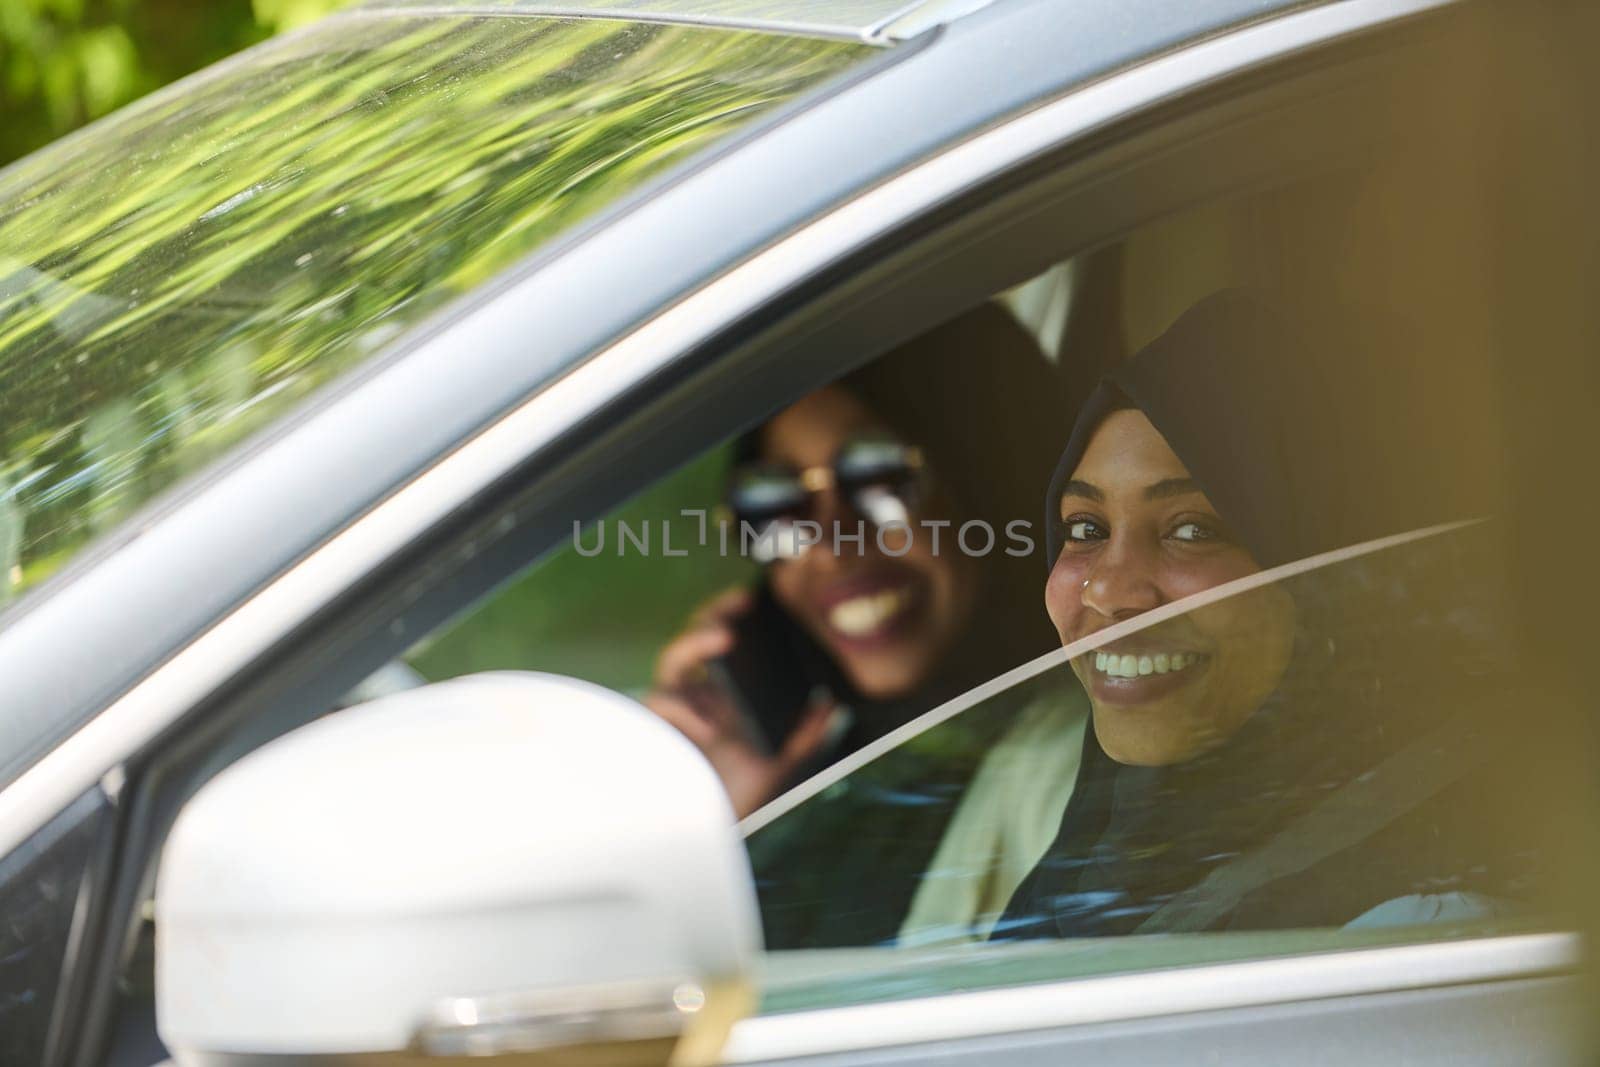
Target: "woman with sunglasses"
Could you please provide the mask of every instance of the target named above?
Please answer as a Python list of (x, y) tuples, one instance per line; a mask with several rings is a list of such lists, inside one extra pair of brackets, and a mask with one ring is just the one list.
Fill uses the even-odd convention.
[[(1062, 398), (1056, 376), (1028, 334), (1000, 307), (986, 304), (896, 349), (858, 372), (803, 398), (739, 440), (726, 501), (763, 573), (757, 588), (732, 590), (704, 606), (659, 657), (655, 688), (644, 701), (698, 744), (724, 779), (737, 812), (745, 816), (792, 784), (927, 710), (1050, 647), (1050, 633), (1037, 612), (1037, 541), (1032, 538), (1036, 493), (1049, 472), (1040, 461)], [(765, 711), (728, 677), (739, 672), (741, 642), (778, 650), (788, 665), (744, 665), (743, 675), (800, 674), (808, 699), (776, 729), (756, 723)]]

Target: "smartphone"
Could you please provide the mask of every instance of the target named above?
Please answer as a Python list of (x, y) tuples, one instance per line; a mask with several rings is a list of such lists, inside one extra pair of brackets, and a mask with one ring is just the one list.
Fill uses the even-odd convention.
[(836, 672), (826, 653), (777, 601), (766, 582), (758, 587), (753, 606), (734, 621), (735, 644), (730, 652), (708, 663), (709, 674), (733, 699), (750, 739), (770, 754), (780, 750), (819, 688), (832, 691), (836, 684)]

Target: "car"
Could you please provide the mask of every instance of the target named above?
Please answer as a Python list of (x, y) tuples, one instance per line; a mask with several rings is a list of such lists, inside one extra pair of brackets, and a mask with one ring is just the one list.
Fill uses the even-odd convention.
[[(1591, 249), (1578, 42), (1567, 13), (1443, 0), (827, 0), (376, 1), (248, 49), (0, 172), (0, 599), (6, 729), (0, 735), (0, 1060), (51, 1067), (476, 1056), (611, 1056), (628, 1063), (1381, 1062), (1574, 1062), (1591, 1018), (1581, 945), (1594, 895), (1583, 604), (1589, 369), (1582, 280)], [(1115, 361), (1101, 343), (1146, 341), (1205, 289), (1243, 277), (1313, 294), (1338, 284), (1403, 308), (1392, 372), (1363, 394), (1355, 423), (1429, 388), (1409, 420), (1437, 480), (1508, 486), (1519, 518), (1493, 572), (1524, 597), (1497, 617), (1524, 649), (1544, 746), (1517, 802), (1546, 857), (1553, 910), (1366, 929), (1166, 932), (1080, 943), (899, 936), (906, 901), (841, 933), (817, 924), (928, 880), (932, 850), (996, 739), (975, 725), (1008, 694), (1065, 678), (1061, 649), (920, 715), (736, 823), (714, 775), (694, 748), (638, 706), (653, 654), (697, 598), (752, 573), (746, 559), (647, 560), (649, 530), (712, 497), (731, 440), (815, 388), (998, 294), (1082, 396)], [(1378, 548), (1449, 556), (1433, 527), (1297, 563), (1277, 578), (1339, 586)], [(589, 561), (579, 531), (620, 518), (635, 538)]]

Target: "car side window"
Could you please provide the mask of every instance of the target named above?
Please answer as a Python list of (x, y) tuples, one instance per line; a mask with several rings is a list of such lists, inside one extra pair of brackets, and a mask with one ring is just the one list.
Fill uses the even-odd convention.
[[(772, 948), (923, 944), (1059, 935), (1053, 901), (1078, 898), (1108, 933), (1136, 933), (1153, 903), (1192, 887), (1183, 880), (1220, 856), (1244, 857), (1271, 836), (1263, 826), (1236, 838), (1179, 827), (1161, 804), (1107, 807), (1097, 791), (1129, 797), (1144, 770), (1123, 772), (1104, 730), (1132, 731), (1128, 768), (1185, 766), (1275, 696), (1307, 641), (1343, 646), (1340, 685), (1441, 685), (1453, 676), (1440, 663), (1399, 682), (1394, 661), (1351, 658), (1352, 635), (1307, 636), (1302, 599), (1404, 582), (1372, 562), (1308, 562), (1379, 539), (1482, 514), (1449, 468), (1432, 468), (1426, 493), (1403, 480), (1432, 456), (1417, 449), (1409, 469), (1382, 450), (1433, 438), (1372, 386), (1394, 378), (1383, 347), (1354, 358), (1361, 329), (1386, 329), (1322, 297), (1343, 266), (1331, 260), (1287, 283), (1284, 266), (1321, 241), (1329, 215), (1361, 216), (1362, 185), (1343, 175), (1198, 207), (1071, 260), (919, 335), (835, 383), (806, 396), (595, 524), (574, 527), (571, 542), (452, 628), (414, 648), (408, 662), (427, 680), (492, 668), (539, 668), (585, 677), (636, 696), (702, 746), (746, 823)], [(1312, 569), (1271, 583), (1278, 594), (1230, 597), (1262, 648), (1233, 651), (1201, 624), (1223, 606), (1166, 623), (1179, 637), (1144, 636), (1019, 678), (1013, 671), (1148, 612), (1288, 563)], [(1259, 908), (1213, 917), (1196, 929), (1392, 925), (1397, 916), (1498, 917), (1503, 893), (1444, 889), (1392, 894), (1336, 922), (1273, 921)], [(1219, 770), (1203, 804), (1291, 793), (1295, 812), (1357, 772), (1308, 765), (1258, 784)], [(1196, 738), (1191, 752), (1126, 710), (1130, 692), (1220, 686), (1200, 709), (1171, 711)], [(1159, 887), (1096, 859), (1094, 887), (1060, 875), (1100, 849), (1167, 854)], [(1381, 598), (1348, 608), (1347, 629), (1396, 624)], [(1429, 618), (1468, 607), (1410, 597), (1405, 603)], [(968, 708), (929, 727), (924, 715), (953, 701)], [(1270, 627), (1250, 605), (1278, 605)], [(1390, 647), (1410, 648), (1405, 626)]]
[[(749, 582), (754, 566), (736, 553), (706, 552), (695, 543), (702, 523), (711, 523), (730, 458), (724, 447), (700, 457), (596, 523), (575, 526), (561, 547), (448, 627), (424, 639), (407, 654), (406, 662), (422, 679), (437, 680), (485, 670), (545, 670), (580, 677), (637, 697), (648, 691), (658, 653), (682, 625), (690, 607), (723, 589)], [(369, 688), (379, 691), (394, 672), (380, 672)]]
[[(1508, 710), (1528, 701), (1503, 603), (1505, 509), (1491, 481), (1493, 433), (1462, 439), (1452, 425), (1493, 426), (1492, 356), (1470, 311), (1436, 327), (1374, 298), (1390, 281), (1359, 268), (1388, 254), (1370, 203), (1381, 174), (1318, 174), (1161, 218), (933, 323), (855, 371), (800, 397), (599, 521), (573, 525), (571, 541), (406, 658), (427, 681), (493, 668), (538, 668), (593, 680), (631, 694), (694, 741), (720, 776), (746, 836), (770, 953), (765, 1011), (1198, 963), (1540, 928), (1552, 923), (1549, 835), (1512, 817), (1535, 763)], [(1452, 392), (1430, 391), (1431, 370), (1448, 353)], [(816, 975), (816, 951), (865, 950)]]
[[(1072, 405), (1063, 412), (1042, 500), (1044, 550), (1032, 581), (1055, 633), (1054, 650), (924, 715), (744, 819), (771, 959), (764, 1010), (786, 1010), (1207, 962), (1551, 928), (1561, 924), (1552, 872), (1563, 862), (1560, 835), (1527, 818), (1521, 795), (1539, 780), (1538, 731), (1517, 726), (1515, 709), (1537, 704), (1509, 621), (1505, 503), (1478, 474), (1493, 467), (1493, 431), (1464, 441), (1448, 425), (1494, 426), (1489, 352), (1462, 337), (1474, 328), (1467, 311), (1424, 340), (1414, 310), (1389, 307), (1331, 250), (1329, 228), (1344, 225), (1365, 256), (1383, 244), (1368, 217), (1371, 175), (1341, 175), (1197, 208), (1149, 225), (1006, 296), (1035, 329), (1051, 320)], [(1446, 397), (1429, 389), (1427, 369), (1447, 354), (1461, 381)], [(1045, 312), (1044, 286), (1068, 287), (1066, 323)], [(819, 979), (815, 952), (845, 948), (875, 950), (836, 956)]]
[[(1522, 700), (1494, 568), (1495, 529), (1490, 522), (1424, 530), (1289, 565), (1141, 627), (1091, 635), (1018, 671), (1016, 682), (929, 713), (900, 743), (863, 754), (862, 765), (822, 776), (746, 822), (770, 948), (789, 949), (880, 945), (901, 951), (986, 941), (1004, 964), (1008, 944), (1026, 941), (1060, 942), (1061, 977), (1082, 972), (1086, 939), (1160, 934), (1161, 951), (1133, 936), (1125, 949), (1097, 947), (1093, 969), (1119, 969), (1303, 950), (1472, 934), (1544, 922), (1541, 875), (1549, 860), (1513, 814), (1525, 776), (1536, 773), (1536, 748), (1506, 714)], [(949, 751), (982, 753), (955, 788), (929, 768), (949, 768)], [(1203, 935), (1187, 946), (1170, 934), (1247, 933), (1232, 946)], [(842, 855), (864, 865), (857, 878), (829, 879)], [(1041, 957), (1025, 956), (1016, 973), (1038, 980)]]

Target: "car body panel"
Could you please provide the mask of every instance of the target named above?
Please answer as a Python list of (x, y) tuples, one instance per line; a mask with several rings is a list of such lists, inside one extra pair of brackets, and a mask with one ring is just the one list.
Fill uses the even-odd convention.
[[(1073, 980), (993, 987), (987, 980), (940, 994), (763, 1016), (740, 1023), (727, 1052), (729, 1062), (767, 1062), (795, 1057), (896, 1049), (884, 1063), (925, 1042), (969, 1042), (1057, 1030), (1057, 1039), (1093, 1040), (1093, 1028), (1159, 1018), (1227, 1018), (1228, 1013), (1324, 1002), (1333, 999), (1391, 996), (1436, 987), (1464, 987), (1478, 983), (1540, 982), (1575, 975), (1582, 959), (1577, 937), (1568, 934), (1534, 933), (1448, 942), (1305, 952), (1276, 958), (1204, 965), (1180, 953), (1166, 967), (1138, 973), (1093, 973)], [(1003, 968), (1056, 956), (1118, 954), (1131, 961), (1143, 953), (1159, 954), (1168, 937), (1133, 938), (1108, 946), (1091, 939), (1054, 945), (955, 950), (936, 955), (972, 955), (968, 970), (984, 961)], [(800, 985), (820, 983), (830, 964), (786, 959), (780, 954), (768, 962), (769, 977), (793, 987), (795, 974), (809, 968), (813, 975)], [(828, 953), (834, 975), (848, 978), (873, 956), (872, 949)], [(1528, 1036), (1531, 1021), (1514, 1017), (1493, 1020), (1494, 1033)], [(1541, 986), (1544, 1008), (1576, 992), (1575, 982)], [(1332, 942), (1338, 931), (1304, 931), (1295, 936)], [(934, 962), (935, 971), (962, 967)], [(898, 950), (877, 950), (880, 957)]]
[[(1078, 991), (1070, 1005), (1042, 997), (1036, 1001), (1042, 1025), (1127, 1019), (1179, 1010), (1169, 997), (1195, 997), (1203, 990), (1211, 1000), (1186, 1000), (1180, 1010), (1206, 1010), (1298, 997), (1295, 959), (1318, 958), (1343, 971), (1345, 994), (1383, 991), (1429, 983), (1437, 971), (1478, 967), (1485, 980), (1573, 970), (1579, 960), (1573, 939), (1524, 920), (1460, 922), (1447, 931), (1436, 926), (1425, 932), (1428, 944), (1418, 944), (1419, 929), (1409, 926), (1257, 930), (910, 947), (906, 945), (769, 951), (763, 962), (761, 1015), (779, 1017), (799, 1013), (894, 1004), (874, 1026), (911, 1009), (904, 1003), (979, 991), (996, 996), (1006, 990), (1069, 986)], [(1182, 968), (1195, 984), (1164, 986), (1155, 974)], [(981, 1030), (981, 1012), (969, 1016), (968, 1036)], [(1335, 989), (1324, 983), (1316, 994), (1331, 995)], [(1208, 972), (1215, 982), (1199, 981), (1200, 972)], [(1113, 976), (1115, 984), (1094, 985)]]
[[(1582, 1035), (1591, 1018), (1587, 984), (1579, 978), (1560, 974), (1520, 978), (1444, 979), (1439, 985), (1409, 984), (1369, 992), (1269, 997), (1259, 1003), (1191, 1010), (1161, 1004), (1167, 1010), (1036, 1028), (1017, 1024), (1014, 1014), (975, 1002), (970, 1006), (988, 1017), (961, 1037), (932, 1012), (950, 1010), (949, 998), (934, 998), (920, 1005), (931, 1011), (910, 1023), (914, 1036), (862, 1036), (852, 1043), (829, 1039), (824, 1017), (804, 1016), (809, 1034), (785, 1041), (774, 1033), (781, 1018), (747, 1020), (734, 1031), (724, 1062), (817, 1067), (980, 1064), (984, 1067), (1040, 1067), (1064, 1063), (1161, 1067), (1207, 1062), (1275, 1067), (1280, 1064), (1329, 1065), (1400, 1062), (1441, 1067), (1490, 1067), (1510, 1063), (1558, 1067), (1586, 1061)], [(1069, 1004), (1087, 990), (1076, 984), (1028, 991), (1057, 1001), (1061, 1018), (1080, 1016)], [(1181, 968), (1167, 976), (1199, 986), (1228, 978), (1203, 969), (1188, 975)], [(860, 1009), (860, 1023), (869, 1026), (882, 1021), (874, 1009)], [(1322, 969), (1327, 961), (1315, 958), (1301, 964), (1310, 973)]]

